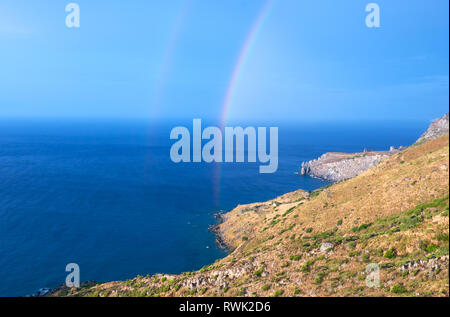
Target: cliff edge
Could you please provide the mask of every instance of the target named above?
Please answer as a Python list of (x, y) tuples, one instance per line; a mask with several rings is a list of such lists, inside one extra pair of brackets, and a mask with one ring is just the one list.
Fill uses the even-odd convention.
[(352, 178), (369, 169), (384, 159), (399, 152), (403, 148), (397, 149), (392, 148), (391, 151), (368, 151), (360, 153), (340, 153), (332, 152), (326, 153), (317, 159), (302, 163), (299, 174), (304, 175), (309, 175), (334, 182), (341, 181), (347, 179)]
[(449, 113), (447, 113), (440, 118), (432, 122), (428, 129), (426, 130), (416, 142), (417, 143), (436, 139), (437, 138), (448, 133), (449, 133)]
[[(365, 151), (361, 153), (338, 153), (332, 152), (326, 153), (317, 159), (302, 163), (299, 174), (304, 175), (308, 175), (324, 179), (329, 181), (336, 182), (355, 177), (356, 176), (378, 164), (383, 160), (402, 151), (405, 147), (394, 148), (392, 145), (389, 151)], [(434, 121), (416, 142), (414, 145), (417, 145), (427, 141), (430, 141), (449, 133), (449, 113)]]

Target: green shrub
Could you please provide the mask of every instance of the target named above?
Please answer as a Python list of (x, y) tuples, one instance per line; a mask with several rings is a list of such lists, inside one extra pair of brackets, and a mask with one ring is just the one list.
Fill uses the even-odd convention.
[(366, 229), (372, 225), (372, 223), (366, 223), (368, 224), (363, 224), (358, 227), (354, 227), (353, 226), (352, 231), (356, 233), (357, 232), (359, 232)]
[(390, 249), (386, 251), (385, 250), (384, 257), (387, 258), (391, 259), (395, 257), (396, 257), (396, 251), (394, 249)]
[(262, 289), (264, 291), (266, 291), (270, 289), (271, 287), (271, 285), (269, 284), (267, 284), (263, 286)]
[(264, 271), (265, 270), (265, 266), (266, 265), (262, 264), (261, 268), (254, 272), (255, 276), (260, 277)]
[(323, 283), (322, 282), (325, 276), (325, 273), (323, 272), (319, 272), (316, 276), (314, 282), (315, 280), (316, 285), (317, 284)]
[(282, 213), (282, 217), (284, 217), (290, 213), (294, 211), (295, 207), (296, 206), (289, 208), (283, 215)]
[(435, 251), (433, 253), (434, 256), (437, 257), (441, 257), (449, 254), (449, 247), (447, 244), (446, 246), (440, 247)]
[(435, 245), (430, 243), (430, 241), (426, 240), (421, 240), (419, 243), (419, 248), (428, 253), (436, 251), (439, 247)]
[(440, 241), (448, 242), (449, 240), (449, 234), (447, 233), (441, 233), (443, 234), (438, 234), (436, 237), (437, 240)]
[(367, 263), (370, 261), (370, 255), (368, 254), (363, 254), (362, 257), (363, 261)]
[(405, 287), (402, 283), (399, 283), (395, 285), (391, 288), (391, 292), (395, 294), (399, 294), (406, 293), (407, 291)]
[(438, 246), (431, 244), (430, 244), (426, 247), (425, 251), (429, 253), (432, 252), (433, 252), (438, 249)]
[(283, 295), (284, 291), (283, 290), (279, 290), (275, 292), (273, 296), (274, 297), (278, 297), (282, 295)]

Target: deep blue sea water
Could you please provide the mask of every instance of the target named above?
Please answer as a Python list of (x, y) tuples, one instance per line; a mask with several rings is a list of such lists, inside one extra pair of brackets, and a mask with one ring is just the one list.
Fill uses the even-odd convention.
[(1, 120), (0, 125), (0, 296), (21, 296), (34, 293), (41, 287), (55, 287), (64, 284), (66, 264), (74, 262), (80, 265), (82, 281), (94, 280), (101, 281), (121, 280), (158, 272), (175, 273), (198, 269), (225, 255), (215, 244), (215, 237), (207, 231), (209, 225), (215, 223), (214, 213), (221, 210), (230, 210), (238, 204), (267, 200), (299, 188), (309, 190), (326, 185), (324, 181), (295, 174), (301, 162), (315, 158), (327, 151), (362, 151), (364, 147), (384, 151), (391, 145), (411, 145), (427, 127), (427, 122), (392, 122), (279, 124), (279, 168), (277, 174), (258, 174), (258, 164), (220, 164), (220, 174), (216, 165), (203, 163), (175, 164), (170, 160), (169, 151), (173, 141), (169, 140), (170, 130), (177, 125), (191, 126), (193, 122), (147, 123), (136, 121), (71, 121)]

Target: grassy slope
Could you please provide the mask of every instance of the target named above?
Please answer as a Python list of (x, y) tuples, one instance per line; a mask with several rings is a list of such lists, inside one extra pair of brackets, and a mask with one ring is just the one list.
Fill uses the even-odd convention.
[[(449, 139), (447, 135), (438, 139), (412, 147), (390, 158), (364, 173), (354, 178), (311, 193), (299, 190), (268, 202), (239, 206), (229, 213), (221, 227), (226, 242), (234, 247), (234, 251), (225, 258), (196, 272), (174, 275), (139, 276), (132, 280), (94, 285), (85, 285), (78, 289), (62, 289), (54, 295), (67, 296), (281, 296), (449, 296), (448, 276), (449, 224), (448, 214), (449, 170)], [(378, 263), (381, 268), (381, 285), (377, 288), (366, 287), (365, 267), (370, 263)], [(331, 252), (319, 251), (323, 242), (332, 242), (334, 246)], [(424, 260), (406, 271), (400, 270), (403, 264), (419, 260)]]

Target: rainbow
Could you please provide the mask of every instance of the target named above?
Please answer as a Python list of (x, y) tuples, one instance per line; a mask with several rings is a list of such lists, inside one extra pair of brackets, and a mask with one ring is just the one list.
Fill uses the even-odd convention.
[[(273, 7), (274, 0), (265, 0), (265, 1), (250, 30), (243, 45), (231, 76), (222, 109), (220, 120), (220, 124), (223, 132), (226, 123), (229, 110), (238, 81), (242, 70), (248, 57), (252, 47), (256, 40), (258, 34), (265, 20), (269, 14), (270, 9)], [(214, 197), (215, 204), (219, 206), (221, 180), (221, 163), (215, 162), (215, 166), (213, 179)]]
[(229, 109), (231, 104), (236, 87), (242, 70), (253, 45), (260, 29), (270, 10), (273, 6), (274, 0), (266, 0), (260, 12), (254, 22), (243, 45), (236, 63), (230, 80), (225, 98), (222, 109), (221, 118), (221, 124), (222, 128), (225, 126)]

